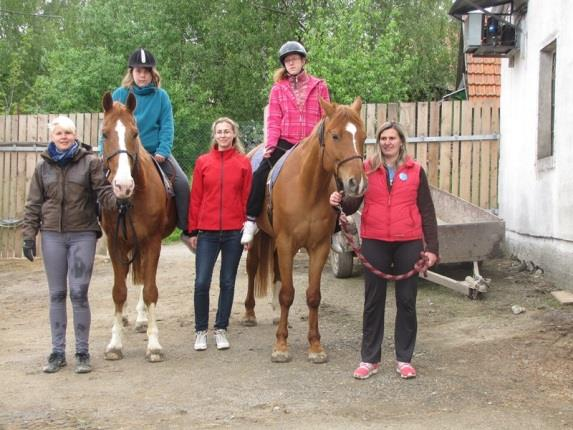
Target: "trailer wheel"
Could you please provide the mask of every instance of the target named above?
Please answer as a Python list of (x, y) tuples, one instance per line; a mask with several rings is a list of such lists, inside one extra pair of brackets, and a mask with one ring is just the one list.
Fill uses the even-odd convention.
[(347, 252), (339, 253), (332, 251), (330, 253), (330, 261), (333, 274), (337, 278), (347, 278), (352, 275), (353, 265), (353, 252)]

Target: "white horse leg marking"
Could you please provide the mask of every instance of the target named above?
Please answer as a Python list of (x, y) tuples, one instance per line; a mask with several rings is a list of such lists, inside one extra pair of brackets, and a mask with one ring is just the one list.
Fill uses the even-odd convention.
[(141, 333), (146, 331), (148, 327), (148, 319), (147, 315), (146, 308), (143, 298), (143, 286), (140, 288), (138, 302), (136, 306), (136, 313), (137, 313), (135, 325), (135, 330)]
[(162, 353), (162, 348), (159, 342), (158, 337), (158, 328), (156, 316), (156, 304), (151, 303), (148, 308), (149, 321), (147, 333), (148, 337), (148, 344), (146, 356), (151, 361), (162, 361), (163, 358)]
[[(118, 155), (118, 168), (113, 181), (114, 192), (118, 198), (126, 198), (130, 196), (134, 187), (134, 181), (131, 175), (131, 171), (129, 163), (129, 159), (127, 153), (123, 152)], [(115, 129), (118, 135), (118, 145), (120, 151), (126, 151), (125, 133), (126, 129), (125, 125), (118, 119)]]
[[(114, 316), (114, 323), (112, 327), (112, 336), (110, 341), (106, 349), (106, 358), (111, 359), (117, 359), (122, 358), (122, 343), (123, 327), (122, 312), (116, 312)], [(107, 353), (111, 353), (111, 355), (107, 357)]]

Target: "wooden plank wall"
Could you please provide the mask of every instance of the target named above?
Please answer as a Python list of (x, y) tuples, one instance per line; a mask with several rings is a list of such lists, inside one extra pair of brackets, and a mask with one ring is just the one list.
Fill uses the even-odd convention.
[[(499, 160), (499, 140), (479, 141), (461, 141), (407, 143), (407, 149), (409, 154), (423, 165), (431, 184), (484, 208), (498, 208), (497, 187)], [(363, 106), (363, 116), (366, 126), (367, 138), (375, 138), (376, 128), (386, 121), (396, 121), (400, 123), (408, 137), (466, 136), (499, 134), (499, 102), (447, 101), (445, 102), (424, 102), (410, 103), (368, 104)], [(366, 152), (367, 156), (373, 153), (375, 145), (367, 145)]]
[[(48, 124), (57, 114), (48, 115), (10, 115), (0, 116), (0, 149), (0, 182), (0, 258), (22, 257), (22, 237), (20, 229), (16, 227), (10, 227), (11, 223), (22, 219), (24, 210), (26, 194), (40, 153), (44, 148), (49, 139)], [(102, 114), (94, 113), (76, 113), (67, 115), (75, 122), (80, 140), (93, 146), (97, 145), (97, 141)], [(35, 148), (35, 151), (23, 151), (19, 148)], [(38, 240), (38, 253), (40, 253), (40, 244)]]
[[(20, 257), (22, 240), (20, 228), (6, 227), (6, 221), (20, 220), (23, 215), (26, 193), (40, 153), (48, 139), (48, 124), (57, 114), (45, 115), (14, 115), (0, 116), (0, 147), (10, 147), (14, 150), (0, 152), (0, 258)], [(498, 208), (497, 195), (499, 140), (487, 141), (464, 141), (408, 143), (407, 147), (410, 155), (421, 163), (426, 171), (430, 183), (484, 208)], [(450, 101), (446, 102), (428, 102), (373, 104), (363, 104), (362, 117), (366, 125), (367, 138), (374, 139), (377, 127), (386, 121), (400, 121), (408, 137), (495, 134), (499, 134), (499, 104), (492, 102)], [(95, 147), (103, 115), (99, 113), (73, 113), (68, 115), (76, 124), (80, 140)], [(37, 152), (24, 152), (18, 149), (25, 142), (38, 142)], [(366, 154), (371, 154), (375, 146), (367, 145)]]

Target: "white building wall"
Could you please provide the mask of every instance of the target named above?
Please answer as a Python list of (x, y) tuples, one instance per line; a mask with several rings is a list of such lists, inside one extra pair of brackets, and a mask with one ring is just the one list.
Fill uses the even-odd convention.
[[(501, 117), (500, 121), (501, 141), (500, 148), (499, 191), (500, 215), (506, 222), (506, 246), (508, 251), (522, 260), (530, 261), (543, 269), (548, 277), (556, 282), (558, 287), (573, 290), (573, 185), (573, 8), (570, 0), (529, 0), (527, 13), (519, 25), (520, 31), (520, 49), (511, 67), (508, 60), (502, 61)], [(555, 139), (553, 156), (537, 160), (537, 139), (540, 50), (553, 41), (557, 40)]]

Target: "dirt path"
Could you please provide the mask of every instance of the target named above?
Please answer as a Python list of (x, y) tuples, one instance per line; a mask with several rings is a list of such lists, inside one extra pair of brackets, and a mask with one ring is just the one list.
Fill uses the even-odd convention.
[[(166, 352), (166, 361), (152, 365), (144, 360), (145, 335), (134, 333), (132, 324), (126, 330), (123, 361), (104, 361), (103, 352), (111, 333), (113, 307), (110, 293), (112, 280), (110, 263), (98, 257), (90, 294), (92, 310), (91, 343), (94, 371), (87, 375), (74, 375), (72, 365), (53, 375), (42, 374), (41, 366), (50, 349), (47, 287), (41, 262), (0, 261), (0, 302), (3, 308), (0, 323), (0, 379), (3, 387), (0, 402), (0, 429), (88, 429), (272, 428), (501, 429), (536, 429), (573, 428), (573, 306), (561, 308), (549, 293), (552, 288), (543, 278), (519, 271), (508, 259), (484, 263), (482, 274), (493, 279), (491, 290), (483, 300), (473, 301), (442, 287), (424, 283), (418, 297), (419, 330), (415, 359), (419, 378), (402, 382), (393, 370), (393, 300), (388, 301), (387, 330), (380, 373), (366, 381), (356, 381), (350, 376), (359, 358), (361, 324), (362, 284), (359, 270), (352, 279), (337, 280), (325, 269), (320, 324), (323, 343), (329, 354), (329, 363), (316, 366), (306, 361), (305, 254), (297, 256), (295, 285), (299, 285), (291, 313), (289, 338), (293, 361), (284, 365), (269, 362), (274, 335), (273, 314), (266, 298), (257, 304), (258, 327), (246, 328), (240, 325), (247, 278), (242, 273), (238, 281), (230, 330), (231, 350), (217, 351), (210, 337), (208, 351), (194, 352), (192, 283), (194, 278), (194, 261), (182, 244), (164, 247), (160, 268), (160, 340)], [(68, 332), (68, 361), (73, 364), (73, 334)], [(516, 316), (510, 311), (513, 304), (524, 306), (528, 311)], [(136, 294), (131, 290), (129, 318), (133, 319)], [(449, 273), (461, 280), (467, 273), (457, 270)], [(216, 284), (212, 296), (212, 309), (216, 305)]]

